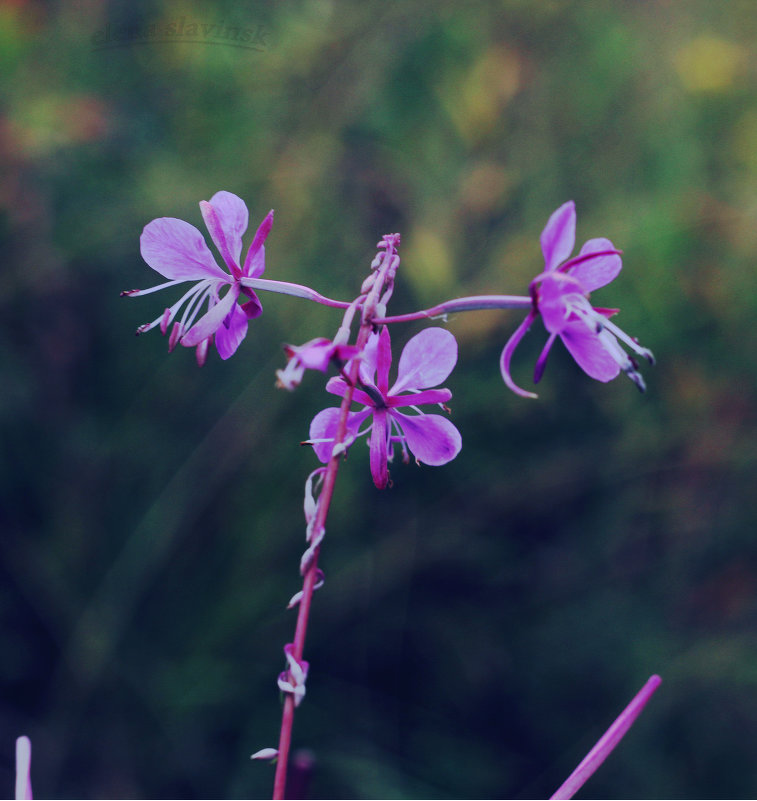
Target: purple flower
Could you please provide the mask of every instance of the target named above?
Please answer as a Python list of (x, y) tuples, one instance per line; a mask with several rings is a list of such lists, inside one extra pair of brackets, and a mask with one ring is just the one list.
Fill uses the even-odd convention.
[[(198, 364), (203, 365), (209, 345), (213, 340), (222, 359), (228, 359), (237, 349), (247, 332), (248, 321), (262, 314), (262, 306), (255, 292), (243, 281), (257, 278), (263, 273), (265, 252), (263, 244), (272, 227), (273, 210), (266, 216), (255, 234), (242, 267), (240, 263), (242, 240), (248, 224), (248, 211), (243, 201), (231, 192), (219, 191), (209, 201), (201, 201), (199, 205), (207, 228), (229, 272), (219, 267), (201, 232), (189, 223), (173, 218), (158, 218), (145, 227), (140, 240), (142, 256), (151, 267), (170, 281), (145, 290), (132, 290), (121, 293), (128, 296), (143, 295), (189, 281), (196, 282), (180, 299), (149, 324), (141, 326), (136, 333), (143, 333), (158, 325), (164, 335), (183, 307), (182, 315), (173, 325), (169, 338), (169, 351), (178, 344), (196, 348)], [(236, 302), (241, 296), (246, 299), (240, 304)], [(208, 307), (201, 315), (204, 303)]]
[[(400, 357), (397, 380), (390, 389), (388, 377), (392, 358), (389, 331), (384, 326), (380, 333), (371, 335), (360, 363), (358, 384), (352, 398), (366, 408), (356, 412), (349, 412), (347, 423), (347, 446), (359, 435), (370, 431), (370, 467), (374, 482), (379, 489), (386, 487), (389, 478), (387, 464), (392, 457), (394, 444), (400, 443), (404, 461), (409, 461), (408, 451), (412, 452), (418, 462), (436, 466), (444, 464), (456, 457), (462, 446), (461, 437), (455, 426), (442, 416), (420, 412), (417, 405), (433, 403), (443, 404), (452, 397), (448, 389), (430, 389), (446, 379), (456, 364), (457, 344), (453, 334), (442, 328), (428, 328), (411, 338), (405, 346)], [(321, 462), (328, 462), (332, 455), (340, 412), (339, 408), (329, 408), (318, 413), (311, 423), (309, 440)], [(338, 377), (329, 380), (326, 390), (343, 397), (347, 389), (346, 380)], [(401, 407), (413, 407), (419, 414), (409, 415), (397, 411)], [(362, 423), (372, 415), (372, 423), (363, 431), (359, 430)]]
[(526, 397), (537, 397), (515, 385), (510, 372), (510, 362), (514, 351), (536, 317), (540, 314), (550, 336), (536, 363), (534, 380), (537, 384), (543, 373), (549, 352), (558, 335), (580, 367), (591, 377), (604, 382), (610, 381), (623, 370), (643, 392), (645, 385), (635, 360), (624, 351), (619, 342), (623, 342), (629, 349), (654, 363), (652, 353), (607, 319), (618, 311), (593, 307), (588, 300), (590, 292), (608, 284), (618, 275), (622, 267), (620, 253), (607, 238), (587, 240), (576, 257), (569, 258), (575, 244), (576, 215), (574, 201), (568, 201), (552, 214), (541, 235), (541, 245), (546, 269), (532, 281), (530, 287), (532, 307), (527, 316), (508, 341), (501, 355), (500, 366), (505, 384), (516, 393)]
[(326, 372), (332, 361), (338, 364), (345, 362), (357, 354), (358, 348), (354, 346), (342, 344), (337, 344), (326, 338), (321, 337), (309, 341), (301, 346), (284, 345), (284, 349), (288, 359), (286, 367), (282, 370), (276, 370), (277, 386), (289, 390), (294, 390), (300, 383), (307, 368)]

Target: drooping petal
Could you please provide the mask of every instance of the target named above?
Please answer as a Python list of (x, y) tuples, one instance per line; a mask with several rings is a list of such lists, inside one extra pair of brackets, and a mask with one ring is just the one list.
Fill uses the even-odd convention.
[(248, 298), (248, 300), (242, 303), (241, 307), (248, 319), (254, 319), (262, 315), (263, 311), (262, 303), (260, 301), (256, 293), (250, 289), (245, 288), (240, 291), (243, 296)]
[[(325, 463), (330, 460), (334, 445), (340, 412), (340, 408), (327, 408), (318, 413), (310, 423), (309, 439), (319, 460)], [(371, 409), (365, 409), (358, 412), (348, 412), (346, 443), (348, 446), (355, 438), (363, 421), (369, 416)]]
[(200, 231), (190, 224), (182, 220), (167, 217), (154, 220), (145, 227), (140, 238), (141, 254), (150, 267), (169, 279), (178, 280), (195, 280), (211, 278), (219, 278), (226, 281), (230, 281), (230, 276), (218, 266)]
[(404, 434), (407, 446), (417, 460), (428, 465), (437, 466), (445, 464), (455, 458), (461, 450), (462, 444), (461, 435), (455, 426), (446, 418), (440, 415), (430, 414), (415, 415), (411, 416), (393, 410), (389, 413), (398, 424)]
[[(569, 274), (580, 282), (586, 292), (590, 292), (608, 284), (616, 278), (622, 268), (622, 260), (620, 255), (610, 254), (596, 257), (580, 263), (573, 268), (569, 270)], [(596, 238), (587, 241), (580, 250), (580, 256), (592, 253), (606, 251), (615, 249), (611, 241), (605, 238)]]
[(231, 310), (222, 323), (215, 332), (215, 341), (216, 347), (221, 358), (225, 360), (231, 357), (235, 352), (247, 334), (248, 326), (248, 319), (241, 307), (237, 304), (234, 304)]
[(500, 368), (502, 377), (507, 387), (517, 394), (523, 397), (534, 398), (538, 397), (535, 393), (529, 392), (516, 385), (511, 376), (510, 365), (512, 356), (516, 348), (529, 328), (536, 316), (536, 312), (532, 308), (528, 314), (508, 340), (502, 352), (500, 359)]
[(535, 366), (533, 378), (534, 384), (539, 383), (543, 375), (548, 357), (555, 340), (559, 334), (553, 332), (549, 337), (538, 358)]
[(188, 347), (196, 345), (213, 334), (221, 326), (234, 305), (239, 294), (239, 284), (232, 284), (224, 297), (210, 308), (208, 312), (202, 317), (182, 336), (181, 344)]
[(545, 270), (552, 270), (569, 257), (575, 245), (575, 238), (576, 218), (575, 205), (573, 201), (568, 201), (557, 209), (550, 217), (540, 237), (541, 246), (545, 261)]
[(270, 232), (272, 227), (274, 215), (274, 211), (272, 209), (262, 221), (257, 230), (254, 236), (247, 253), (243, 270), (244, 277), (258, 277), (263, 274), (265, 267), (265, 249), (263, 244)]
[(375, 484), (378, 489), (384, 489), (388, 483), (388, 469), (387, 465), (388, 453), (387, 428), (387, 413), (386, 409), (374, 410), (373, 423), (370, 436), (370, 469)]
[(458, 351), (456, 339), (450, 331), (439, 327), (431, 327), (425, 329), (410, 339), (404, 347), (399, 360), (397, 380), (389, 392), (390, 396), (409, 389), (423, 389), (437, 386), (447, 378), (454, 368), (457, 360)]
[[(242, 237), (248, 228), (248, 210), (243, 200), (231, 192), (225, 191), (219, 191), (212, 196), (209, 202), (215, 211), (221, 226), (221, 232), (235, 265), (239, 266), (242, 244)], [(211, 230), (211, 235), (217, 247), (223, 252), (221, 245)]]
[(603, 382), (607, 382), (615, 378), (620, 373), (620, 367), (618, 363), (603, 345), (597, 333), (588, 328), (582, 320), (576, 320), (569, 323), (560, 333), (560, 337), (577, 363), (590, 377)]
[(390, 334), (387, 326), (383, 326), (379, 334), (376, 361), (376, 386), (382, 395), (386, 395), (388, 391), (388, 375), (392, 360)]

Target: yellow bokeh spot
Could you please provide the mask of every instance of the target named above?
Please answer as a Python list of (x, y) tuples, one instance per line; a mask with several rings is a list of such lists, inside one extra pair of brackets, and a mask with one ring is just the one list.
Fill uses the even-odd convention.
[(727, 90), (744, 68), (746, 63), (746, 53), (744, 48), (721, 38), (702, 36), (696, 38), (679, 48), (674, 58), (674, 65), (685, 87), (691, 92), (715, 92)]
[(439, 292), (451, 288), (454, 282), (453, 259), (448, 245), (433, 228), (420, 225), (414, 228), (402, 248), (402, 269), (413, 285), (421, 300), (426, 301), (437, 296)]

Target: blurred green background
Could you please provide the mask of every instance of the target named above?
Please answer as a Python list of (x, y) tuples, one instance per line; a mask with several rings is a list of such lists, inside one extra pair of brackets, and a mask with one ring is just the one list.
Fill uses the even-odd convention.
[[(446, 468), (394, 465), (392, 489), (374, 490), (364, 445), (355, 445), (341, 474), (322, 558), (328, 582), (316, 595), (306, 653), (311, 665), (307, 699), (296, 715), (294, 746), (315, 759), (305, 792), (312, 797), (547, 797), (652, 672), (665, 682), (625, 741), (582, 792), (582, 797), (755, 797), (757, 727), (757, 270), (757, 16), (753, 0), (422, 2), (40, 2), (0, 2), (0, 422), (0, 785), (11, 792), (14, 737), (25, 732), (33, 739), (32, 781), (38, 797), (267, 797), (274, 772), (248, 755), (276, 743), (280, 710), (276, 680), (295, 621), (285, 602), (299, 587), (303, 480), (317, 462), (304, 440), (313, 414), (333, 402), (315, 373), (293, 395), (274, 389), (274, 371), (285, 363), (280, 344), (334, 334), (340, 314), (293, 298), (263, 295), (264, 312), (233, 359), (223, 363), (214, 351), (201, 371), (186, 348), (169, 355), (157, 330), (135, 341), (133, 331), (179, 295), (119, 299), (119, 290), (160, 282), (139, 256), (139, 233), (153, 217), (175, 216), (202, 227), (197, 202), (224, 188), (246, 199), (253, 227), (271, 207), (277, 218), (267, 244), (267, 277), (305, 283), (332, 297), (354, 298), (383, 233), (401, 230), (403, 260), (391, 311), (400, 314), (462, 294), (523, 293), (542, 265), (538, 236), (551, 211), (571, 197), (578, 206), (578, 242), (605, 235), (624, 250), (624, 271), (594, 302), (623, 308), (617, 322), (658, 356), (644, 397), (623, 376), (605, 386), (584, 376), (558, 342), (535, 402), (509, 394), (498, 375), (499, 352), (522, 315), (505, 312), (458, 315), (447, 323), (460, 342), (460, 362), (447, 384), (465, 447)], [(526, 387), (545, 335), (538, 322), (515, 356), (514, 377)], [(397, 349), (420, 328), (409, 324), (391, 332)], [(192, 23), (233, 33), (190, 36)]]

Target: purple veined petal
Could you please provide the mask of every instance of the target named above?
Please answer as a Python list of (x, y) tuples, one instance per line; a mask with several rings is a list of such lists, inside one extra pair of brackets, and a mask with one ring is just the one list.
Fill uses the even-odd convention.
[(401, 429), (408, 447), (418, 461), (431, 466), (439, 466), (447, 463), (456, 457), (462, 448), (462, 440), (459, 431), (447, 418), (434, 414), (406, 415), (396, 411), (389, 412)]
[(200, 209), (207, 228), (211, 235), (213, 241), (220, 252), (222, 258), (228, 269), (235, 279), (241, 278), (241, 269), (232, 254), (232, 250), (233, 242), (224, 229), (219, 216), (212, 204), (206, 201), (200, 201)]
[[(221, 226), (221, 230), (235, 265), (239, 266), (242, 244), (242, 238), (248, 226), (248, 210), (243, 200), (231, 192), (225, 191), (219, 191), (212, 196), (209, 202), (215, 211)], [(214, 237), (214, 241), (221, 251), (220, 243)]]
[(573, 320), (560, 333), (561, 339), (581, 369), (591, 377), (602, 382), (607, 382), (615, 378), (620, 373), (620, 366), (613, 356), (607, 350), (596, 332), (589, 329), (582, 320)]
[(167, 278), (175, 280), (195, 280), (213, 278), (229, 281), (231, 277), (218, 266), (200, 231), (189, 223), (175, 218), (164, 217), (156, 219), (146, 225), (140, 238), (141, 255), (151, 268)]
[(396, 396), (390, 395), (386, 398), (386, 404), (388, 408), (393, 408), (431, 404), (441, 404), (445, 403), (451, 399), (452, 395), (451, 391), (445, 388), (424, 390), (414, 393)]
[(410, 339), (404, 347), (399, 360), (397, 380), (387, 394), (392, 395), (408, 389), (423, 389), (437, 386), (445, 380), (455, 367), (458, 354), (457, 342), (453, 334), (444, 328), (432, 327), (425, 329)]
[(254, 278), (263, 274), (265, 266), (265, 250), (263, 245), (272, 228), (274, 213), (272, 209), (263, 220), (256, 231), (247, 253), (243, 270), (243, 276)]
[[(311, 422), (309, 432), (309, 437), (317, 457), (324, 464), (330, 460), (334, 445), (334, 440), (336, 436), (340, 412), (340, 408), (327, 408), (318, 413)], [(356, 412), (348, 412), (346, 438), (348, 446), (355, 439), (362, 423), (371, 413), (370, 408)]]
[(222, 323), (216, 330), (214, 340), (220, 356), (224, 361), (233, 355), (247, 334), (248, 326), (248, 319), (243, 310), (238, 304), (234, 304), (231, 310)]
[(31, 742), (28, 736), (21, 736), (16, 739), (16, 770), (15, 797), (16, 801), (27, 801), (33, 798), (30, 774), (31, 758)]
[(522, 397), (533, 398), (538, 397), (536, 393), (529, 392), (516, 385), (511, 376), (510, 365), (513, 353), (525, 334), (529, 329), (537, 314), (532, 308), (528, 314), (508, 340), (502, 352), (500, 359), (500, 368), (502, 377), (507, 387), (514, 392)]
[(386, 396), (388, 389), (388, 377), (392, 359), (391, 348), (391, 342), (388, 327), (384, 325), (379, 334), (376, 359), (376, 386), (381, 394)]
[(374, 411), (373, 423), (370, 436), (370, 468), (374, 483), (378, 489), (384, 489), (388, 483), (388, 471), (387, 462), (388, 456), (387, 421), (387, 413), (384, 409)]
[(552, 270), (569, 257), (575, 245), (575, 238), (576, 218), (575, 205), (573, 201), (568, 201), (557, 209), (550, 217), (540, 237), (541, 246), (545, 261), (545, 270)]
[(220, 327), (236, 302), (240, 289), (237, 283), (230, 285), (228, 292), (220, 301), (212, 306), (206, 314), (202, 317), (182, 336), (181, 344), (187, 347), (195, 346), (212, 335)]
[[(620, 255), (613, 254), (599, 256), (580, 263), (575, 267), (569, 270), (569, 275), (577, 279), (587, 293), (606, 285), (615, 279), (622, 269), (622, 260)], [(611, 240), (604, 238), (596, 238), (587, 241), (581, 249), (579, 256), (602, 251), (615, 250)]]

